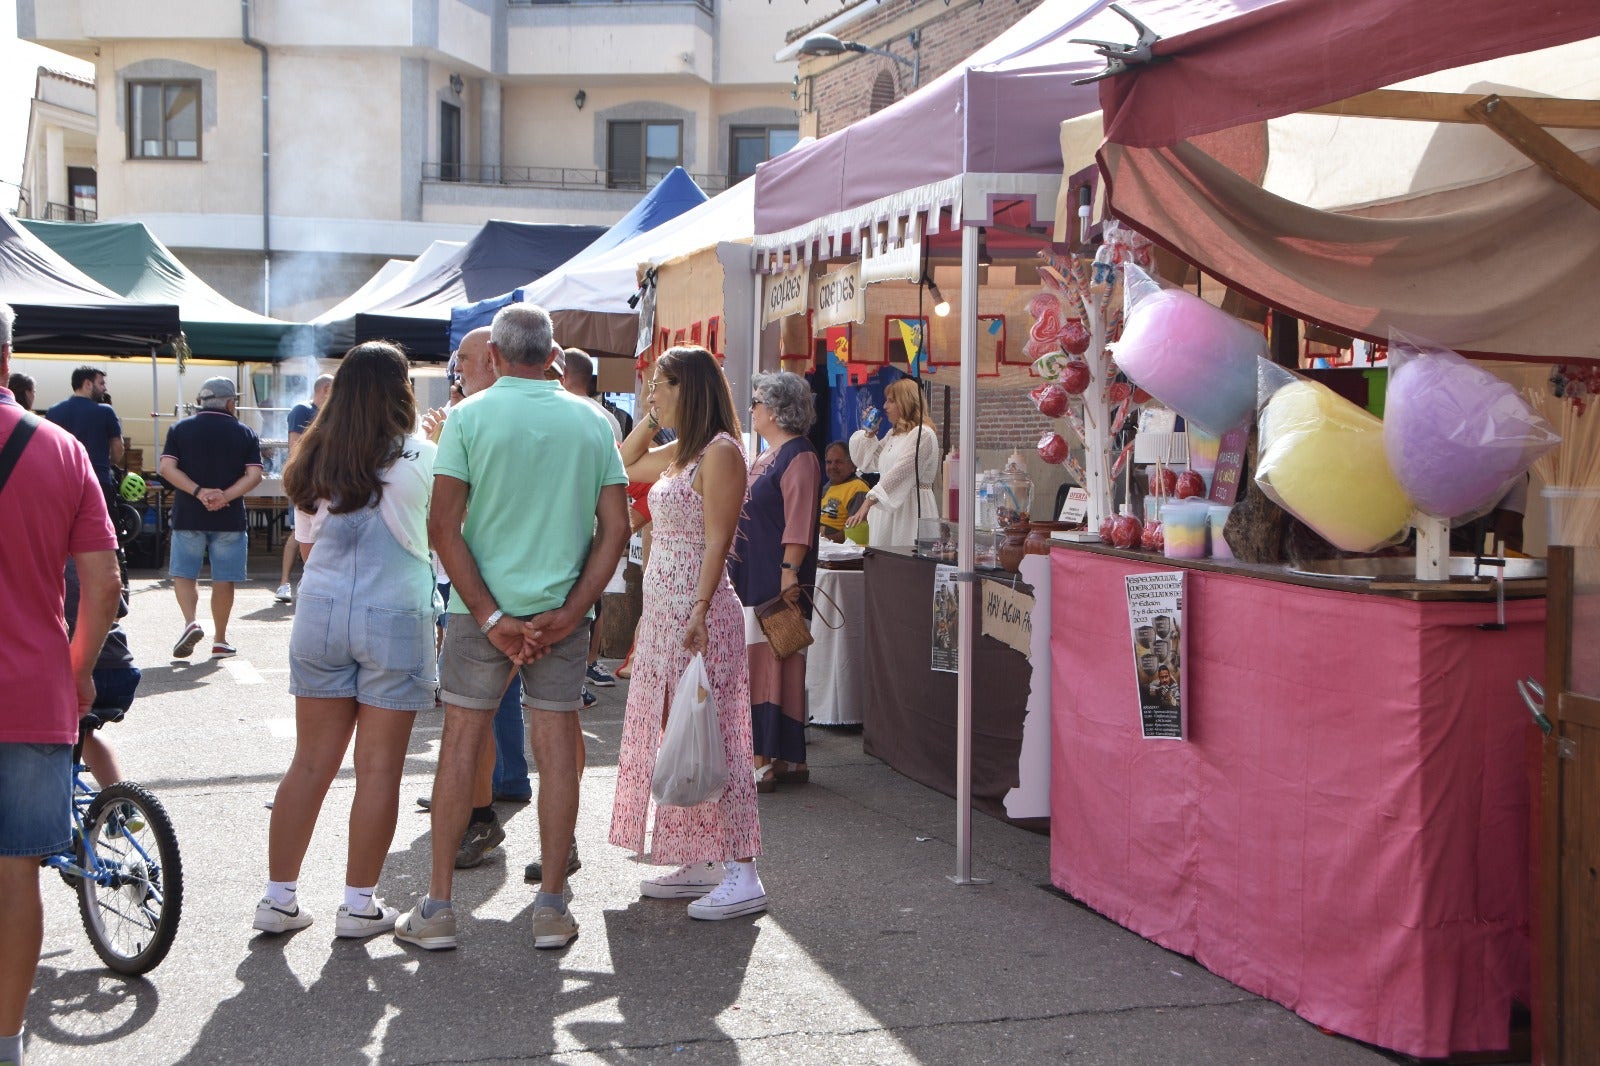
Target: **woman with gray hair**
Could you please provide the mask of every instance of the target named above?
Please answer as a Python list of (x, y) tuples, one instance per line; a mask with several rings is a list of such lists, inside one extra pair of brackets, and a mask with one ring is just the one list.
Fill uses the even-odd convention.
[(749, 663), (756, 784), (759, 792), (773, 792), (779, 782), (802, 783), (808, 780), (804, 730), (807, 717), (805, 683), (806, 658), (803, 651), (778, 660), (753, 617), (753, 609), (779, 596), (798, 604), (801, 586), (814, 583), (817, 554), (817, 524), (822, 478), (817, 452), (805, 435), (816, 419), (811, 386), (801, 377), (788, 372), (758, 375), (753, 379), (752, 427), (767, 447), (750, 467), (748, 496), (739, 522), (730, 574), (746, 613), (746, 638)]

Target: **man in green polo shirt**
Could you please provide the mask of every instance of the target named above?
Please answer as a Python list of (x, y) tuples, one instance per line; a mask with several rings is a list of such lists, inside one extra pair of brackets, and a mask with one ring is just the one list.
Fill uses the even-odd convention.
[(493, 385), (454, 407), (440, 435), (429, 524), (429, 538), (451, 581), (452, 595), (443, 650), (441, 688), (447, 711), (432, 801), (432, 867), (429, 894), (396, 924), (396, 938), (431, 950), (456, 947), (456, 923), (450, 899), (457, 848), (468, 822), (477, 756), (513, 669), (520, 671), (532, 749), (539, 769), (538, 805), (544, 876), (532, 915), (536, 948), (564, 948), (579, 930), (562, 897), (578, 806), (576, 741), (592, 609), (615, 569), (628, 537), (626, 478), (609, 424), (597, 409), (544, 376), (558, 352), (549, 315), (532, 304), (511, 304), (495, 315), (488, 353), (498, 377)]

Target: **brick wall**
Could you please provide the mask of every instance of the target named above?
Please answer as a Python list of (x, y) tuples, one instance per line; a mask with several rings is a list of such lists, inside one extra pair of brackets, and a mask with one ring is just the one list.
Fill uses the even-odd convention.
[[(881, 48), (910, 60), (914, 55), (906, 36), (912, 29), (921, 29), (921, 84), (925, 85), (958, 64), (1037, 7), (1042, 0), (959, 0), (947, 7), (908, 0), (885, 0), (860, 20), (848, 26), (845, 37)], [(844, 57), (821, 59), (802, 58), (799, 70), (802, 79), (810, 78), (810, 105), (806, 125), (821, 137), (868, 116), (872, 87), (880, 71), (888, 70), (896, 81), (896, 101), (912, 93), (912, 69), (880, 56), (847, 53)]]

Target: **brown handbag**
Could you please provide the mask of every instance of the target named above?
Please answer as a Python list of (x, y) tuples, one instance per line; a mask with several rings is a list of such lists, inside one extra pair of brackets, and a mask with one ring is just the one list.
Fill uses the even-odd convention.
[[(780, 595), (755, 607), (754, 612), (758, 623), (776, 659), (781, 660), (811, 645), (814, 641), (809, 625), (798, 603), (790, 603)], [(843, 618), (837, 605), (827, 593), (813, 586), (809, 591), (814, 609), (817, 605), (815, 597), (819, 593), (839, 615), (839, 623), (835, 625), (822, 616), (823, 623), (836, 631), (843, 625)], [(809, 592), (802, 587), (802, 596)]]

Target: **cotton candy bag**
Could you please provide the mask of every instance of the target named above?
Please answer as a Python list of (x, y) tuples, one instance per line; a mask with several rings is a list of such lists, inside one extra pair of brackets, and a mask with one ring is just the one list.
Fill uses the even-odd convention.
[(1492, 507), (1535, 461), (1561, 440), (1549, 423), (1532, 409), (1513, 386), (1450, 350), (1395, 331), (1390, 332), (1388, 380), (1383, 427), (1385, 454), (1396, 479), (1419, 510), (1437, 516), (1456, 519), (1472, 517)]

